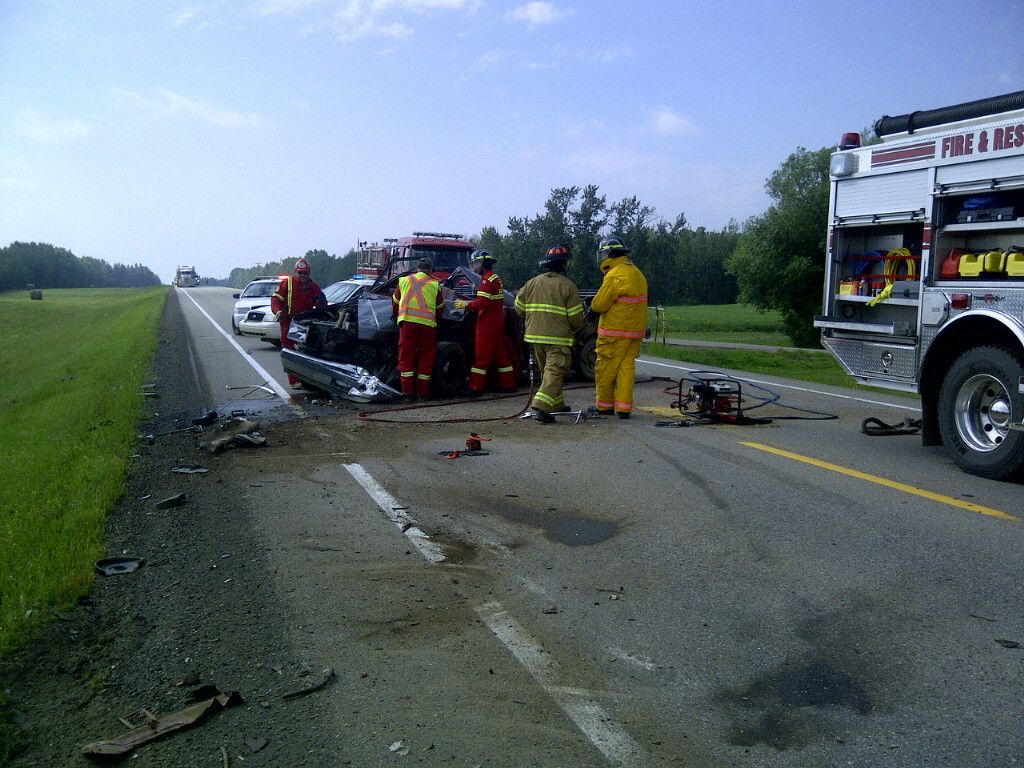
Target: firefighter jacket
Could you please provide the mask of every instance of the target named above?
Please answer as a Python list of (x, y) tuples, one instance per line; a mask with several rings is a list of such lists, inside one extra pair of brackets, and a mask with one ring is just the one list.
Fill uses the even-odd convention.
[(492, 271), (486, 271), (481, 276), (481, 282), (476, 294), (476, 298), (467, 304), (466, 309), (477, 312), (477, 328), (486, 328), (490, 331), (501, 331), (504, 325), (504, 292), (503, 283), (499, 275)]
[(399, 278), (397, 287), (393, 295), (393, 310), (399, 324), (407, 321), (433, 327), (437, 327), (437, 321), (444, 306), (440, 283), (428, 274), (420, 271), (404, 275)]
[(598, 336), (614, 338), (642, 339), (646, 333), (648, 310), (647, 281), (640, 270), (625, 256), (605, 258), (599, 266), (604, 273), (603, 282), (598, 292), (591, 302), (592, 311), (600, 314)]
[(283, 311), (289, 316), (293, 316), (314, 308), (325, 308), (327, 304), (326, 297), (316, 282), (309, 280), (304, 288), (299, 280), (293, 276), (286, 276), (280, 281), (277, 291), (271, 296), (271, 313)]
[(560, 273), (549, 271), (536, 276), (527, 282), (517, 295), (515, 305), (517, 313), (525, 318), (525, 341), (534, 344), (561, 346), (572, 346), (574, 334), (584, 325), (584, 311), (576, 285), (567, 277)]

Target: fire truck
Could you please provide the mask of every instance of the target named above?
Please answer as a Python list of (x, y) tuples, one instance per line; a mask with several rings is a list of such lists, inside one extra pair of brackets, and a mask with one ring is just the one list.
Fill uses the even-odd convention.
[(861, 147), (858, 134), (845, 134), (831, 161), (823, 315), (815, 318), (823, 344), (859, 383), (920, 394), (922, 411), (921, 430), (923, 445), (944, 445), (954, 462), (966, 472), (997, 480), (1024, 475), (1024, 91), (951, 106), (878, 119), (873, 129), (882, 142)]
[(358, 242), (356, 272), (357, 276), (373, 279), (383, 274), (388, 278), (414, 268), (419, 258), (430, 258), (434, 267), (433, 275), (442, 280), (450, 276), (458, 266), (467, 266), (474, 246), (458, 234), (427, 232), (414, 232), (412, 236), (396, 238), (384, 238), (380, 243)]

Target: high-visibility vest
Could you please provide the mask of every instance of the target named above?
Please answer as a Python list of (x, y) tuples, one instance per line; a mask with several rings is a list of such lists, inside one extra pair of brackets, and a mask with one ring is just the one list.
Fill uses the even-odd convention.
[(418, 323), (432, 327), (437, 327), (436, 312), (440, 290), (440, 285), (437, 280), (422, 272), (399, 277), (398, 323), (406, 321)]

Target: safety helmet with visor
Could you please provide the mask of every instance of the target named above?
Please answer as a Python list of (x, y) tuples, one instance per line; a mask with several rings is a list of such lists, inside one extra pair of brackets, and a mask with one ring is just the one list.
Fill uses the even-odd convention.
[(496, 263), (496, 259), (492, 256), (488, 250), (479, 248), (472, 251), (469, 259), (470, 263), (481, 262), (479, 261), (489, 260)]
[(299, 275), (309, 275), (311, 270), (309, 263), (305, 258), (300, 258), (296, 263), (294, 269), (295, 273)]
[(607, 258), (621, 256), (628, 256), (630, 251), (621, 238), (613, 235), (603, 238), (599, 244), (598, 255), (602, 258)]

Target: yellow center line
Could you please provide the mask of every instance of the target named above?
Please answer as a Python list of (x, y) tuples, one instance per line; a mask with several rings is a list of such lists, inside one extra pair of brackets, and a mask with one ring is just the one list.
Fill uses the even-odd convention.
[(931, 500), (977, 513), (1011, 521), (1020, 522), (1020, 518), (999, 510), (928, 491), (903, 483), (872, 475), (856, 470), (758, 443), (754, 442), (740, 441), (740, 444), (776, 455), (816, 466), (825, 469), (915, 495)]

